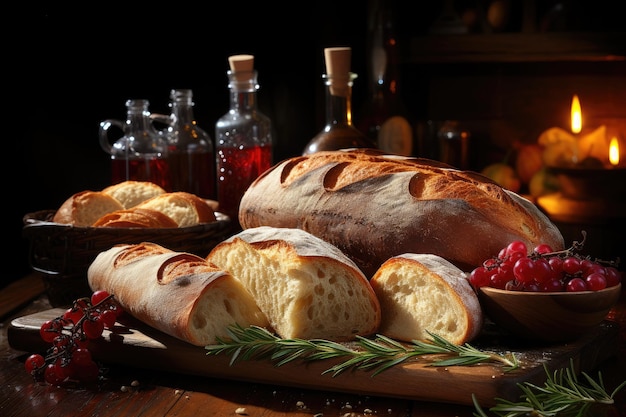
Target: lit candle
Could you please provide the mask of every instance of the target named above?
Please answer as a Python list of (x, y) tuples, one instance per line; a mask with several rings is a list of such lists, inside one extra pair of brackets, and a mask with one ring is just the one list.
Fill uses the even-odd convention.
[(616, 167), (619, 163), (620, 158), (620, 154), (619, 143), (617, 137), (613, 137), (610, 142), (609, 149), (609, 159), (611, 166)]
[(572, 100), (571, 111), (571, 129), (572, 133), (577, 134), (581, 132), (582, 128), (582, 114), (580, 102), (578, 96), (574, 95)]

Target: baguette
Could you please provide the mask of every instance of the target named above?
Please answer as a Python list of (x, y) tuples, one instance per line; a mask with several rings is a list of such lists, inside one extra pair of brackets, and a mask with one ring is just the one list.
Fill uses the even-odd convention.
[(381, 319), (379, 302), (366, 278), (354, 263), (336, 248), (328, 243), (302, 230), (260, 227), (242, 231), (216, 246), (208, 255), (206, 259), (221, 269), (226, 270), (243, 283), (267, 317), (271, 326), (279, 336), (286, 339), (297, 338), (309, 339), (318, 338), (340, 341), (352, 340), (358, 335), (362, 336), (374, 333), (378, 328)]
[(464, 270), (474, 269), (514, 240), (522, 240), (529, 248), (545, 242), (557, 251), (564, 248), (563, 237), (557, 227), (531, 202), (501, 187), (486, 177), (474, 172), (458, 170), (441, 163), (424, 159), (385, 155), (377, 151), (359, 149), (353, 150), (320, 152), (284, 160), (268, 170), (251, 184), (240, 201), (239, 222), (244, 229), (266, 226), (302, 229), (336, 246), (356, 263), (369, 278), (388, 258), (404, 253), (431, 253), (442, 257)]
[(461, 345), (474, 339), (481, 332), (484, 321), (484, 316), (477, 296), (467, 280), (465, 273), (454, 265), (439, 256), (428, 254), (401, 254), (386, 261), (373, 276), (370, 282), (381, 304), (382, 316), (380, 332), (385, 335), (401, 341), (426, 340), (430, 338), (429, 332), (438, 335), (455, 344)]
[(131, 245), (117, 245), (98, 254), (88, 269), (88, 284), (93, 291), (104, 290), (112, 294), (125, 311), (145, 323), (169, 335), (198, 346), (203, 346), (215, 343), (217, 338), (226, 338), (228, 326), (236, 324), (246, 327), (252, 325), (268, 327), (267, 319), (243, 285), (229, 274), (208, 263), (201, 257), (187, 253), (174, 252), (154, 243), (143, 243)]

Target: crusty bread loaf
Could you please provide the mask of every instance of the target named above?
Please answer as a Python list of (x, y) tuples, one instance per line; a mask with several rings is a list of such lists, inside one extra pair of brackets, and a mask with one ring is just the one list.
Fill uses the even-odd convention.
[(482, 329), (484, 318), (478, 298), (467, 280), (465, 273), (457, 267), (439, 256), (428, 254), (401, 254), (386, 261), (373, 276), (370, 282), (381, 304), (382, 318), (380, 333), (395, 339), (408, 342), (415, 340), (425, 340), (430, 338), (429, 332), (436, 334), (455, 344), (461, 345), (474, 339)]
[(256, 303), (240, 282), (227, 273), (206, 262), (203, 258), (187, 253), (173, 252), (152, 242), (132, 245), (118, 245), (98, 254), (88, 269), (88, 281), (92, 291), (105, 290), (114, 296), (127, 313), (149, 325), (170, 335), (198, 346), (216, 343), (216, 337), (228, 338), (227, 330), (230, 325), (237, 324), (246, 327), (253, 325), (268, 327), (267, 319), (259, 309)]
[(137, 205), (140, 203), (158, 195), (164, 194), (166, 191), (158, 185), (154, 183), (146, 181), (136, 181), (128, 180), (107, 187), (102, 190), (105, 194), (109, 194), (120, 202), (125, 209), (128, 209)]
[(114, 211), (123, 209), (122, 204), (116, 199), (111, 196), (100, 191), (94, 191), (86, 190), (74, 194), (64, 201), (64, 202), (55, 213), (52, 220), (57, 223), (73, 225), (79, 227), (89, 227), (101, 217), (106, 214)]
[(106, 214), (96, 221), (92, 226), (97, 227), (137, 228), (177, 228), (178, 224), (170, 217), (156, 210), (146, 208), (134, 207), (129, 209), (119, 210)]
[(193, 194), (185, 192), (173, 192), (159, 195), (145, 201), (135, 207), (146, 208), (159, 211), (167, 215), (175, 221), (179, 227), (185, 227), (195, 225), (201, 223), (210, 223), (216, 221), (215, 213), (207, 201)]
[(457, 170), (444, 164), (424, 159), (385, 155), (371, 150), (354, 150), (322, 152), (288, 159), (277, 164), (255, 180), (247, 190), (240, 203), (239, 222), (244, 229), (265, 226), (303, 229), (335, 245), (356, 263), (368, 277), (372, 276), (381, 264), (391, 257), (404, 253), (432, 253), (443, 257), (464, 270), (472, 269), (491, 257), (513, 240), (523, 240), (530, 248), (545, 242), (556, 250), (563, 249), (564, 241), (559, 229), (532, 203), (477, 173)]
[(260, 227), (242, 231), (216, 246), (205, 259), (222, 269), (226, 270), (242, 282), (255, 299), (260, 308), (268, 318), (274, 331), (283, 338), (320, 338), (338, 341), (352, 340), (357, 335), (366, 335), (374, 333), (380, 324), (380, 305), (367, 279), (352, 261), (332, 245), (302, 230)]

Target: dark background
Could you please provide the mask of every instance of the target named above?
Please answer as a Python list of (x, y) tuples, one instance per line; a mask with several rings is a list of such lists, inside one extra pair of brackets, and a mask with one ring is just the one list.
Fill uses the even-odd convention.
[[(4, 123), (4, 201), (8, 207), (5, 261), (0, 287), (30, 271), (28, 264), (28, 242), (22, 237), (23, 215), (37, 210), (54, 209), (76, 191), (101, 189), (109, 184), (109, 157), (98, 144), (99, 121), (110, 118), (124, 119), (126, 99), (149, 99), (151, 112), (168, 112), (169, 91), (173, 88), (191, 88), (194, 93), (194, 111), (199, 125), (214, 137), (214, 123), (228, 110), (229, 98), (226, 73), (229, 55), (244, 53), (253, 54), (259, 75), (259, 109), (271, 118), (275, 134), (274, 162), (300, 154), (307, 142), (324, 126), (324, 94), (321, 76), (324, 72), (323, 48), (331, 46), (352, 46), (352, 70), (359, 75), (352, 91), (356, 119), (367, 96), (367, 34), (368, 0), (320, 0), (313, 2), (269, 2), (249, 1), (201, 3), (181, 0), (162, 5), (145, 2), (88, 2), (79, 6), (56, 2), (37, 3), (21, 2), (5, 12), (3, 66), (5, 70)], [(441, 74), (475, 73), (480, 66), (455, 64), (426, 66), (414, 62), (403, 68), (405, 79), (411, 77), (411, 89), (402, 90), (413, 120), (424, 119), (438, 108), (453, 108), (459, 97), (437, 93), (432, 82)], [(441, 1), (419, 2), (412, 7), (390, 0), (389, 5), (395, 12), (396, 29), (401, 50), (412, 36), (426, 34), (430, 25), (441, 13)], [(604, 31), (624, 28), (623, 16), (608, 9), (609, 1), (551, 1), (536, 3), (548, 9), (558, 3), (575, 6), (576, 16), (586, 17), (584, 28), (578, 18), (569, 20), (569, 28)], [(460, 11), (466, 5), (476, 1), (455, 1)], [(488, 67), (501, 77), (501, 66)], [(537, 75), (527, 70), (529, 80)], [(568, 90), (562, 95), (568, 99), (572, 93)], [(467, 103), (468, 110), (476, 108), (475, 104)], [(523, 0), (514, 0), (513, 5), (520, 5)], [(422, 76), (425, 68), (430, 78)]]

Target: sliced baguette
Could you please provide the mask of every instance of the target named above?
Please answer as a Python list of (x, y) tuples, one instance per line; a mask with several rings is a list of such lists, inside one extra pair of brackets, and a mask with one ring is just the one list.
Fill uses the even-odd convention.
[(159, 211), (173, 219), (180, 227), (192, 226), (201, 223), (210, 223), (216, 221), (215, 213), (207, 201), (193, 194), (185, 192), (173, 192), (159, 195), (145, 201), (136, 206), (138, 208), (145, 208)]
[(78, 227), (90, 227), (101, 217), (106, 214), (118, 210), (122, 210), (123, 206), (118, 200), (107, 194), (100, 191), (94, 191), (86, 190), (74, 194), (64, 201), (64, 202), (55, 213), (52, 220), (57, 223), (74, 225)]
[(166, 193), (164, 189), (155, 183), (144, 181), (130, 181), (124, 181), (107, 187), (102, 190), (103, 193), (110, 195), (119, 201), (125, 209), (131, 208), (153, 197)]
[(221, 269), (226, 270), (243, 283), (267, 317), (274, 331), (283, 338), (320, 338), (339, 341), (353, 340), (356, 335), (366, 335), (374, 333), (380, 324), (380, 305), (368, 281), (355, 264), (334, 246), (300, 229), (284, 229), (268, 227), (259, 227), (243, 231), (216, 246), (209, 254), (206, 259)]
[(439, 335), (452, 343), (460, 345), (474, 339), (481, 331), (484, 319), (478, 298), (467, 280), (464, 272), (443, 258), (436, 255), (407, 253), (393, 257), (384, 263), (373, 276), (370, 282), (381, 304), (382, 318), (380, 333), (395, 339), (408, 342), (415, 340), (425, 340), (430, 338), (429, 332)]
[(141, 228), (177, 228), (178, 224), (173, 219), (159, 211), (145, 208), (134, 207), (129, 209), (119, 210), (106, 214), (93, 224), (94, 227)]
[(154, 243), (143, 243), (132, 245), (118, 245), (98, 254), (88, 270), (88, 283), (93, 291), (104, 290), (114, 295), (117, 302), (131, 315), (156, 329), (197, 346), (203, 346), (215, 343), (217, 338), (228, 338), (228, 326), (236, 324), (246, 327), (253, 325), (268, 327), (268, 321), (252, 297), (240, 282), (227, 273), (206, 262), (203, 258), (188, 253), (174, 252)]

